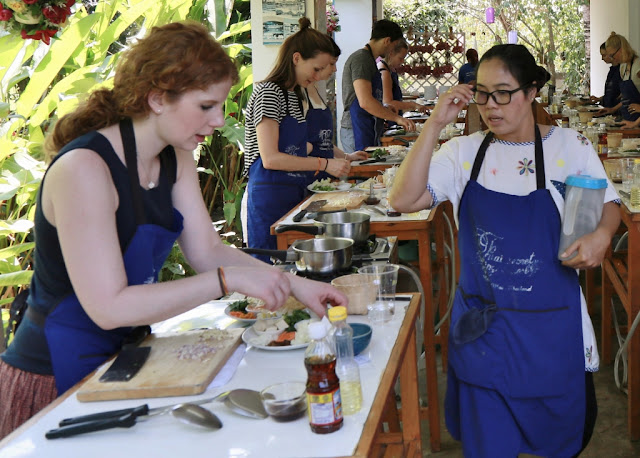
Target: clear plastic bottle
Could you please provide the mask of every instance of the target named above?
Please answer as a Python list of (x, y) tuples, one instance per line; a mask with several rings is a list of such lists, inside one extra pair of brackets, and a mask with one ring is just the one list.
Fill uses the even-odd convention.
[(343, 418), (341, 398), (340, 383), (336, 373), (336, 362), (335, 349), (327, 334), (328, 329), (324, 322), (311, 322), (308, 327), (309, 336), (312, 340), (305, 352), (304, 362), (308, 375), (306, 392), (309, 420), (311, 429), (314, 433), (325, 434), (339, 430), (343, 424)]
[(336, 373), (340, 381), (340, 388), (342, 403), (342, 407), (344, 415), (349, 415), (357, 413), (361, 409), (362, 403), (362, 393), (359, 369), (358, 363), (354, 360), (353, 341), (353, 331), (346, 321), (347, 317), (347, 309), (341, 305), (330, 309), (328, 313), (330, 320), (334, 326), (332, 334), (335, 345), (337, 358), (336, 369)]
[(635, 159), (634, 162), (633, 176), (633, 180), (630, 195), (630, 200), (631, 206), (635, 209), (640, 209), (640, 159)]

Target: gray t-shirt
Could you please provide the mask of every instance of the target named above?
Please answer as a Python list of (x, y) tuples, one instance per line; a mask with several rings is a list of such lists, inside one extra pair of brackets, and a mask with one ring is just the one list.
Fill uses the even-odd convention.
[(351, 118), (349, 109), (352, 103), (355, 99), (356, 95), (353, 83), (360, 78), (371, 82), (378, 72), (376, 63), (370, 51), (366, 48), (362, 48), (350, 55), (345, 64), (342, 79), (342, 95), (344, 110), (341, 122), (341, 127), (352, 128)]

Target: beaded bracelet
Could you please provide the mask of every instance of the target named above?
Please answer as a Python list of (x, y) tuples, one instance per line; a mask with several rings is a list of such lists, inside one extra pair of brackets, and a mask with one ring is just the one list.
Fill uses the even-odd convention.
[(221, 265), (217, 270), (218, 277), (221, 290), (224, 296), (228, 295), (229, 293), (227, 286), (223, 268)]

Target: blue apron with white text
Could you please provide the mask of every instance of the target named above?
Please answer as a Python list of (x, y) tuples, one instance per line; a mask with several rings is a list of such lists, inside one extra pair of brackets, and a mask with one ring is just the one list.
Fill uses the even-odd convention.
[[(313, 144), (313, 149), (309, 156), (331, 159), (334, 157), (333, 130), (333, 116), (331, 111), (327, 106), (321, 96), (325, 108), (315, 108), (310, 105), (309, 109), (306, 115), (308, 138), (309, 143)], [(327, 172), (321, 171), (316, 176), (314, 171), (308, 172), (309, 176), (309, 184), (313, 181), (332, 177)]]
[(640, 93), (637, 88), (632, 79), (631, 73), (635, 59), (630, 65), (626, 65), (629, 74), (627, 79), (621, 78), (620, 83), (620, 90), (622, 106), (620, 110), (624, 119), (630, 121), (635, 121), (640, 117), (640, 113), (629, 113), (629, 106), (634, 103), (640, 104)]
[[(265, 169), (260, 156), (249, 168), (247, 212), (248, 242), (249, 248), (276, 249), (277, 245), (276, 237), (270, 234), (270, 226), (302, 201), (306, 195), (306, 187), (308, 183), (308, 175), (306, 171), (293, 172)], [(307, 141), (307, 121), (300, 122), (292, 115), (289, 108), (288, 91), (283, 89), (285, 99), (286, 113), (279, 126), (279, 134), (278, 147), (279, 152), (301, 157), (307, 157), (306, 145)], [(253, 255), (266, 262), (271, 262), (267, 256)]]
[(535, 158), (537, 189), (528, 195), (516, 196), (486, 189), (476, 181), (493, 134), (488, 134), (477, 154), (469, 181), (461, 198), (459, 213), (459, 242), (461, 273), (452, 311), (449, 344), (449, 370), (445, 409), (447, 428), (456, 439), (462, 439), (465, 457), (516, 457), (520, 452), (552, 457), (571, 457), (581, 449), (585, 419), (585, 383), (579, 282), (576, 271), (563, 266), (557, 258), (561, 225), (559, 212), (545, 184), (544, 164), (540, 134), (536, 125), (536, 147)]
[[(101, 328), (87, 315), (74, 292), (63, 299), (46, 317), (44, 324), (44, 330), (50, 352), (57, 390), (59, 395), (63, 393), (103, 363), (120, 349), (123, 340), (131, 331), (131, 326), (107, 330)], [(173, 230), (169, 230), (157, 225), (147, 224), (142, 199), (137, 169), (135, 142), (130, 119), (121, 122), (120, 126), (136, 215), (137, 229), (123, 256), (123, 260), (129, 286), (157, 282), (159, 273), (163, 265), (183, 227), (183, 216), (174, 208), (175, 221)]]
[[(363, 150), (367, 147), (372, 146), (378, 146), (380, 143), (380, 124), (384, 125), (384, 120), (376, 117), (361, 108), (356, 97), (351, 104), (349, 108), (354, 136), (355, 151)], [(378, 70), (373, 78), (371, 82), (373, 97), (381, 103), (383, 92), (381, 76)], [(375, 59), (368, 43), (366, 46), (368, 48), (375, 66)]]

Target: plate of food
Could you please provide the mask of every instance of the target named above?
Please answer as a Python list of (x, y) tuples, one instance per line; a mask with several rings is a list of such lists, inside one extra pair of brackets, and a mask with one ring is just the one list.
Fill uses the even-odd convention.
[(248, 345), (262, 350), (273, 351), (285, 351), (306, 348), (310, 341), (307, 330), (308, 324), (311, 320), (311, 313), (306, 310), (292, 310), (279, 317), (263, 320), (258, 320), (250, 327), (245, 330), (242, 335), (242, 340)]
[(272, 318), (280, 316), (280, 312), (274, 312), (270, 311), (264, 307), (264, 303), (259, 299), (250, 297), (245, 297), (245, 298), (232, 302), (225, 308), (224, 313), (228, 316), (238, 321), (251, 324), (256, 322), (259, 318)]
[(307, 188), (310, 192), (317, 193), (330, 193), (344, 191), (350, 191), (353, 187), (353, 183), (338, 181), (333, 181), (329, 178), (324, 178), (326, 179), (316, 180), (307, 186)]

